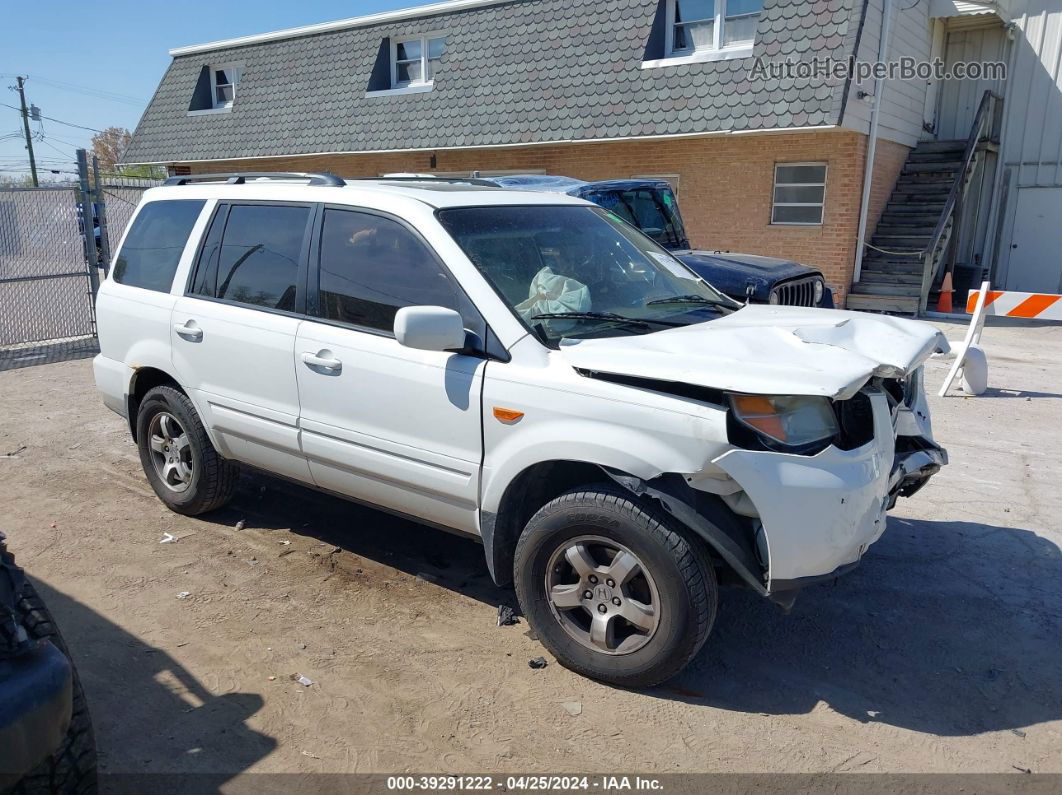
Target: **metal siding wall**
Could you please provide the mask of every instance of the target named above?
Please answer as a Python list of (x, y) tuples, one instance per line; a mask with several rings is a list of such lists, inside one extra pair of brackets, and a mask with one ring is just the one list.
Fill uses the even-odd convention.
[(1011, 9), (1016, 26), (1014, 46), (1016, 51), (1006, 91), (1004, 133), (1001, 157), (1005, 171), (1001, 192), (1007, 196), (999, 242), (995, 278), (998, 285), (1006, 286), (1013, 239), (1015, 215), (1018, 204), (1018, 193), (1022, 188), (1062, 186), (1062, 76), (1059, 71), (1062, 60), (1062, 0), (1015, 0)]

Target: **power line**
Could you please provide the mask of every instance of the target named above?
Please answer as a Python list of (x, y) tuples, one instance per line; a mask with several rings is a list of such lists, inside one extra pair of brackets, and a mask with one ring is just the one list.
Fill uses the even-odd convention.
[[(42, 115), (41, 118), (44, 119), (68, 126), (98, 133), (102, 132), (102, 130), (72, 123)], [(4, 103), (0, 103), (2, 106), (21, 112), (19, 108)]]
[(31, 75), (27, 77), (42, 84), (57, 88), (126, 104), (138, 106), (146, 105), (146, 101), (140, 98), (115, 92), (42, 77), (38, 75)]

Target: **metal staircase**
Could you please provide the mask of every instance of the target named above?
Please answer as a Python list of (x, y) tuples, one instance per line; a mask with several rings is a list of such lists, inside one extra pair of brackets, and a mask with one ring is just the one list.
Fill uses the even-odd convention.
[(996, 94), (985, 91), (968, 139), (955, 141), (922, 141), (911, 151), (865, 252), (859, 281), (853, 284), (847, 303), (849, 309), (917, 315), (926, 310), (931, 291), (937, 287), (945, 272), (954, 268), (956, 227), (963, 215), (963, 204), (969, 184), (986, 150), (994, 147), (1002, 101)]

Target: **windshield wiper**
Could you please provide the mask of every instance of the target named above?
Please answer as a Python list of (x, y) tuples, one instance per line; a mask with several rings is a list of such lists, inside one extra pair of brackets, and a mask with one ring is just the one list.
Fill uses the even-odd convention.
[(730, 309), (734, 309), (733, 303), (694, 294), (655, 299), (647, 302), (646, 306), (654, 305), (677, 304), (701, 304), (715, 306)]
[(530, 316), (529, 320), (569, 319), (602, 320), (620, 322), (630, 325), (648, 327), (652, 324), (667, 326), (679, 325), (671, 321), (657, 320), (649, 318), (633, 318), (610, 312), (577, 311), (573, 312), (543, 313)]

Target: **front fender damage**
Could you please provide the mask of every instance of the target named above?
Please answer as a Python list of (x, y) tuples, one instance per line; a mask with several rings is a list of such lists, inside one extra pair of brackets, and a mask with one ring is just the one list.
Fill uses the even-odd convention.
[(639, 498), (653, 500), (676, 519), (703, 539), (735, 572), (748, 585), (762, 596), (769, 596), (764, 580), (762, 568), (757, 559), (749, 533), (719, 500), (715, 495), (696, 491), (678, 474), (663, 474), (646, 480), (602, 466), (602, 470), (615, 482)]

